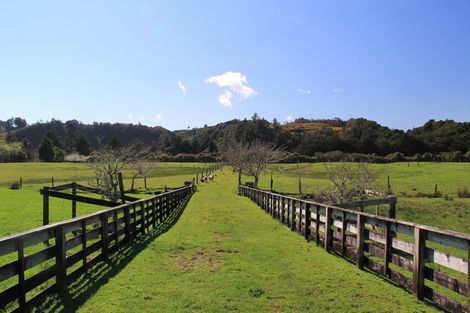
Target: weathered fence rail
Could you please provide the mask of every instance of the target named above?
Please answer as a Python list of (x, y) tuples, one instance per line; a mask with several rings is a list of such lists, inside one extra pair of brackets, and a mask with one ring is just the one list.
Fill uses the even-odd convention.
[(343, 208), (295, 198), (239, 185), (238, 190), (240, 195), (250, 198), (265, 211), (289, 226), (291, 230), (301, 233), (308, 241), (313, 240), (327, 251), (340, 255), (352, 261), (360, 268), (365, 267), (409, 290), (420, 300), (426, 299), (451, 312), (470, 312), (470, 235), (423, 225), (416, 224), (391, 218), (378, 216)]
[(49, 225), (6, 237), (0, 239), (0, 310), (5, 309), (13, 311), (24, 312), (31, 308), (47, 294), (53, 292), (66, 292), (68, 284), (90, 269), (93, 265), (102, 260), (106, 260), (110, 254), (125, 244), (133, 241), (137, 235), (145, 233), (161, 224), (166, 222), (169, 217), (195, 190), (195, 186), (191, 185), (149, 198), (128, 203), (88, 215), (54, 224)]

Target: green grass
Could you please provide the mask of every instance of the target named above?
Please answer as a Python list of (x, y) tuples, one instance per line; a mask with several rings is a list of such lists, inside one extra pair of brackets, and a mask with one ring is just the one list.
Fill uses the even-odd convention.
[[(83, 182), (89, 182), (94, 180), (94, 176), (85, 163), (41, 163), (0, 163), (0, 186), (9, 187), (13, 182), (17, 182), (22, 177), (24, 186), (35, 186), (50, 185), (53, 176), (56, 185), (63, 183), (68, 183), (72, 181)], [(182, 163), (158, 162), (155, 166), (155, 170), (150, 173), (147, 177), (154, 178), (181, 175), (191, 175), (200, 171), (205, 165), (202, 163)], [(131, 171), (123, 171), (123, 177), (131, 177)], [(142, 180), (138, 179), (139, 184), (142, 184)]]
[[(387, 177), (390, 176), (392, 190), (398, 197), (397, 218), (417, 223), (435, 226), (462, 232), (470, 233), (470, 199), (461, 199), (456, 196), (459, 188), (470, 187), (470, 163), (424, 163), (402, 162), (404, 163), (380, 164), (371, 164), (370, 169), (375, 173), (377, 188), (383, 191), (387, 189)], [(307, 194), (318, 194), (330, 185), (324, 164), (320, 163), (313, 164), (281, 164), (271, 165), (269, 170), (264, 173), (260, 180), (260, 188), (269, 189), (270, 179), (270, 171), (273, 170), (274, 190), (282, 192), (298, 194), (298, 177), (301, 176), (302, 184), (302, 193)], [(421, 196), (425, 194), (432, 194), (437, 183), (438, 189), (443, 194), (443, 198), (430, 198)], [(244, 182), (252, 180), (248, 177), (243, 177)], [(374, 213), (376, 208), (370, 208)]]
[[(0, 237), (36, 227), (42, 226), (42, 197), (39, 191), (42, 186), (51, 186), (51, 177), (54, 177), (55, 185), (76, 181), (87, 186), (94, 181), (93, 175), (85, 164), (67, 163), (0, 163)], [(173, 187), (183, 186), (184, 181), (192, 179), (195, 175), (205, 165), (201, 163), (157, 163), (155, 171), (150, 174), (146, 185), (153, 190), (162, 190), (164, 186)], [(71, 202), (66, 200), (50, 198), (50, 223), (71, 218)], [(87, 204), (77, 203), (77, 216), (94, 212), (104, 208)], [(23, 177), (23, 190), (14, 190), (8, 189), (12, 182), (18, 181), (19, 177)], [(137, 178), (135, 187), (144, 192), (144, 183), (142, 178)], [(124, 179), (125, 188), (130, 188), (131, 183), (130, 179)], [(130, 172), (124, 172), (124, 177), (130, 178)], [(147, 197), (147, 194), (141, 194), (137, 197)]]
[[(78, 312), (326, 312), (435, 312), (435, 308), (415, 300), (411, 294), (367, 272), (358, 270), (350, 263), (327, 253), (293, 233), (266, 214), (246, 198), (236, 196), (236, 177), (226, 169), (215, 181), (199, 187), (180, 219), (172, 229), (157, 238), (144, 243), (126, 258), (113, 261), (102, 267), (104, 275), (94, 274), (85, 283), (73, 285), (65, 301), (56, 296), (49, 299), (39, 311), (73, 311), (78, 308)], [(83, 291), (85, 285), (89, 290)]]

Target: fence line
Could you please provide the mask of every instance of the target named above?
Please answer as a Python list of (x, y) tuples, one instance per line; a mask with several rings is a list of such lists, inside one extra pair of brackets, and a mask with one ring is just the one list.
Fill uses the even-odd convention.
[[(312, 240), (329, 252), (337, 254), (354, 262), (358, 268), (367, 268), (411, 291), (420, 300), (426, 299), (451, 312), (470, 312), (470, 235), (370, 214), (296, 198), (239, 185), (238, 190), (239, 194), (252, 200), (265, 211), (289, 226), (291, 230), (301, 233), (308, 241)], [(450, 291), (443, 294), (441, 290)]]
[[(171, 215), (195, 190), (195, 186), (191, 185), (145, 199), (121, 205), (77, 218), (41, 227), (5, 237), (0, 239), (0, 257), (16, 253), (14, 260), (0, 262), (0, 282), (11, 282), (17, 275), (17, 280), (14, 285), (4, 288), (0, 287), (0, 309), (6, 309), (19, 312), (24, 312), (30, 309), (48, 294), (54, 292), (65, 293), (68, 285), (100, 261), (108, 259), (110, 253), (117, 251), (120, 247), (133, 241), (139, 234), (143, 235), (166, 221)], [(38, 266), (42, 268), (26, 277), (26, 272)], [(28, 292), (36, 292), (34, 296), (28, 297)], [(29, 248), (32, 252), (27, 255), (24, 250)]]

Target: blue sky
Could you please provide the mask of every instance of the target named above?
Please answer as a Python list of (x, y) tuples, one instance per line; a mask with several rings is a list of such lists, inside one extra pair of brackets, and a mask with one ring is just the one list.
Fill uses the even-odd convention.
[(406, 129), (420, 125), (431, 118), (470, 121), (470, 0), (318, 1), (137, 1), (100, 0), (96, 1), (0, 1), (0, 119), (21, 116), (32, 122), (54, 118), (62, 120), (77, 119), (87, 123), (97, 121), (142, 123), (176, 129), (209, 125), (235, 118), (249, 118), (255, 112), (269, 120), (276, 118), (282, 123), (291, 118), (339, 118), (366, 117), (389, 127)]

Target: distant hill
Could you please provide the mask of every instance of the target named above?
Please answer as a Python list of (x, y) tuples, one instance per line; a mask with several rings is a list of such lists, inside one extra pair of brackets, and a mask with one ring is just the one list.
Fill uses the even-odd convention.
[[(226, 147), (238, 141), (248, 142), (257, 139), (285, 147), (287, 151), (295, 155), (320, 159), (321, 153), (329, 153), (328, 159), (337, 158), (344, 154), (359, 154), (399, 160), (406, 156), (413, 156), (417, 159), (428, 160), (456, 160), (463, 159), (466, 153), (470, 159), (470, 124), (450, 120), (440, 121), (430, 120), (422, 126), (406, 131), (386, 127), (368, 119), (356, 118), (347, 120), (335, 119), (307, 119), (301, 118), (289, 123), (281, 124), (276, 121), (269, 122), (255, 114), (252, 119), (232, 120), (215, 125), (185, 130), (170, 131), (161, 127), (149, 127), (144, 125), (100, 123), (86, 124), (73, 120), (64, 122), (56, 120), (29, 125), (21, 118), (10, 119), (8, 123), (0, 121), (0, 125), (5, 125), (10, 128), (0, 133), (0, 141), (3, 137), (9, 142), (22, 142), (29, 150), (37, 150), (48, 130), (53, 133), (59, 146), (67, 153), (74, 152), (88, 152), (106, 145), (127, 145), (131, 143), (141, 143), (152, 147), (154, 151), (170, 155), (189, 155), (202, 154), (215, 156)], [(191, 157), (184, 157), (185, 161)]]
[(75, 140), (83, 136), (90, 145), (93, 150), (109, 143), (115, 139), (119, 145), (127, 145), (134, 141), (138, 140), (147, 145), (150, 145), (158, 143), (167, 137), (172, 137), (171, 132), (161, 127), (151, 127), (140, 125), (124, 124), (118, 123), (114, 124), (108, 123), (102, 123), (84, 124), (75, 120), (68, 121), (64, 123), (60, 121), (55, 120), (45, 123), (36, 123), (29, 126), (12, 132), (13, 137), (19, 141), (28, 140), (32, 146), (37, 148), (41, 143), (47, 131), (52, 130), (62, 146), (72, 148)]

